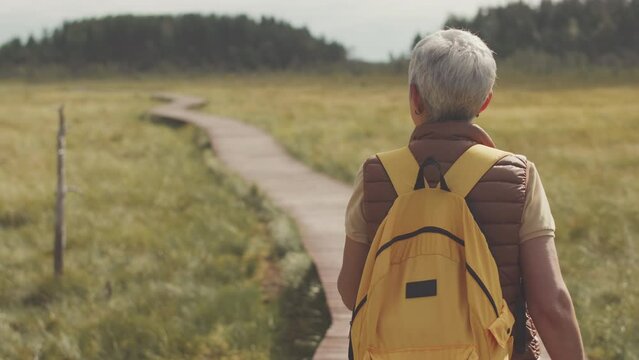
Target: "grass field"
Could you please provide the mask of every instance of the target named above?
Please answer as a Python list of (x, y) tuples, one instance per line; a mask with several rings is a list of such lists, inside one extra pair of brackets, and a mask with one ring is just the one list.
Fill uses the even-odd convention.
[[(478, 120), (501, 148), (527, 155), (538, 167), (547, 191), (558, 227), (557, 242), (563, 272), (574, 299), (584, 338), (591, 359), (639, 359), (639, 246), (636, 242), (639, 237), (639, 122), (639, 87), (632, 77), (623, 79), (623, 75), (614, 79), (506, 77), (498, 83), (493, 104)], [(320, 170), (345, 181), (351, 181), (357, 168), (368, 155), (405, 144), (412, 128), (407, 112), (406, 84), (403, 77), (254, 78), (242, 77), (193, 84), (182, 88), (211, 99), (207, 111), (243, 119), (269, 130), (296, 156)]]
[[(308, 359), (328, 324), (323, 294), (309, 257), (303, 252), (294, 225), (255, 190), (231, 174), (211, 155), (205, 135), (190, 127), (172, 127), (140, 117), (152, 104), (148, 98), (152, 85), (121, 81), (35, 84), (8, 81), (0, 85), (0, 277), (0, 359)], [(61, 280), (52, 279), (52, 212), (55, 165), (56, 106), (65, 102), (68, 119), (67, 177), (69, 185), (80, 192), (68, 194), (67, 207), (68, 244), (66, 251), (66, 273)]]
[[(292, 154), (321, 171), (345, 181), (351, 181), (358, 166), (370, 154), (404, 145), (411, 131), (404, 78), (388, 76), (242, 75), (232, 76), (149, 78), (68, 82), (64, 84), (25, 85), (16, 83), (1, 86), (3, 114), (0, 118), (2, 142), (0, 185), (12, 191), (0, 194), (2, 222), (0, 335), (23, 336), (23, 343), (72, 343), (73, 336), (51, 335), (47, 329), (49, 308), (56, 308), (53, 324), (58, 324), (62, 312), (82, 302), (82, 309), (67, 312), (82, 325), (69, 331), (94, 339), (87, 330), (101, 321), (82, 317), (96, 311), (96, 316), (124, 332), (130, 321), (156, 321), (145, 313), (132, 319), (123, 315), (131, 303), (112, 313), (99, 297), (109, 276), (120, 276), (109, 304), (121, 304), (114, 299), (130, 283), (140, 287), (129, 291), (153, 297), (164, 288), (143, 277), (156, 272), (164, 279), (157, 282), (192, 289), (165, 293), (195, 295), (200, 287), (168, 273), (165, 268), (178, 269), (187, 261), (180, 257), (166, 267), (157, 268), (156, 255), (145, 251), (151, 243), (190, 255), (203, 253), (196, 248), (205, 244), (236, 254), (254, 254), (253, 247), (278, 238), (258, 215), (250, 227), (240, 226), (237, 218), (226, 225), (202, 219), (260, 213), (241, 191), (221, 202), (219, 185), (210, 188), (193, 199), (196, 187), (217, 178), (215, 183), (230, 184), (220, 165), (207, 172), (195, 165), (202, 157), (193, 147), (193, 135), (187, 130), (153, 126), (132, 118), (150, 105), (145, 95), (156, 90), (169, 90), (204, 96), (210, 101), (206, 111), (245, 120), (271, 131)], [(618, 74), (615, 79), (545, 78), (505, 77), (499, 81), (492, 106), (477, 121), (489, 131), (500, 148), (525, 154), (536, 163), (551, 202), (558, 228), (557, 241), (562, 269), (576, 305), (584, 339), (591, 359), (639, 359), (639, 254), (636, 243), (639, 233), (639, 122), (639, 87), (634, 77)], [(49, 270), (50, 210), (52, 198), (53, 120), (54, 106), (62, 96), (74, 112), (76, 139), (70, 138), (70, 162), (75, 155), (76, 169), (70, 164), (70, 181), (84, 192), (83, 196), (70, 195), (71, 217), (70, 263), (70, 285), (64, 291), (73, 293), (74, 303), (47, 289), (57, 288), (45, 280)], [(250, 330), (232, 330), (246, 323), (226, 318), (223, 330), (207, 329), (210, 338), (243, 334)], [(205, 203), (212, 209), (208, 216), (175, 210), (185, 197), (189, 203)], [(56, 305), (31, 305), (31, 294), (46, 293)], [(270, 341), (263, 339), (247, 351), (265, 355)], [(224, 276), (227, 262), (209, 268), (211, 277)], [(30, 319), (26, 330), (14, 330), (16, 319)], [(142, 168), (144, 173), (132, 180), (122, 180), (123, 175)], [(131, 263), (122, 257), (134, 250), (140, 260)], [(203, 263), (193, 261), (190, 274), (202, 271)], [(230, 238), (241, 238), (242, 251), (229, 244)], [(254, 314), (275, 313), (256, 304)], [(219, 241), (194, 241), (201, 236), (216, 236)], [(246, 301), (240, 290), (229, 297)], [(255, 280), (246, 280), (246, 286), (255, 291)], [(186, 225), (181, 220), (187, 215), (194, 218)], [(236, 339), (235, 348), (248, 344)], [(27, 100), (41, 105), (27, 108)], [(18, 137), (24, 133), (37, 134), (27, 138)], [(125, 134), (124, 130), (133, 124), (133, 131)], [(127, 159), (128, 167), (120, 164), (121, 159)], [(163, 338), (151, 331), (153, 339)], [(40, 119), (37, 125), (26, 120)]]

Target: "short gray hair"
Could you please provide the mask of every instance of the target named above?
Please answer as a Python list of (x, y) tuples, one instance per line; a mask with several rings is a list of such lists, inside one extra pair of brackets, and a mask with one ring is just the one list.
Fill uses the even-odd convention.
[(493, 57), (493, 53), (480, 38), (469, 32), (456, 29), (449, 29), (436, 32), (425, 37), (417, 43), (412, 52), (409, 68), (409, 82), (417, 87), (423, 100), (428, 107), (428, 121), (432, 122), (452, 120), (469, 121), (477, 114), (493, 87), (496, 77), (496, 63)]

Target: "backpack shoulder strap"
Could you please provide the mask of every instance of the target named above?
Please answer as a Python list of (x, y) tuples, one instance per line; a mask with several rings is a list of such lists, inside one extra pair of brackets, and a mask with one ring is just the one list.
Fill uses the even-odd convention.
[(386, 152), (378, 153), (377, 156), (389, 177), (394, 188), (398, 196), (413, 190), (415, 185), (415, 181), (419, 168), (418, 164), (409, 148), (406, 146), (398, 149)]
[[(500, 150), (479, 144), (476, 144), (467, 149), (455, 162), (445, 174), (445, 179), (451, 191), (465, 198), (485, 173), (498, 161), (511, 153)], [(418, 164), (409, 148), (406, 146), (395, 150), (378, 153), (377, 156), (389, 177), (394, 188), (398, 195), (404, 194), (413, 190), (419, 168)]]
[(484, 174), (501, 159), (510, 154), (510, 153), (480, 144), (476, 144), (467, 149), (453, 164), (445, 174), (445, 179), (451, 191), (465, 198), (479, 181)]

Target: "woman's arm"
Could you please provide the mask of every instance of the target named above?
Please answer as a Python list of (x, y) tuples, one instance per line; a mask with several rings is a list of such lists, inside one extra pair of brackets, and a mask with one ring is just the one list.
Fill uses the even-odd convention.
[(353, 310), (356, 300), (357, 293), (364, 266), (370, 246), (353, 240), (347, 236), (345, 242), (342, 267), (338, 278), (337, 287), (344, 303), (348, 309)]
[(531, 316), (542, 340), (551, 358), (565, 360), (581, 360), (585, 359), (584, 349), (572, 301), (568, 290), (564, 282), (560, 269), (553, 236), (544, 236), (523, 242), (520, 249), (522, 269), (528, 307)]

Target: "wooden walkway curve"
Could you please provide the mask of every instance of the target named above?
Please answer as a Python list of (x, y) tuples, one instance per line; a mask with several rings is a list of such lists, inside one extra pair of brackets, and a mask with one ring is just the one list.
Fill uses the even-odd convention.
[(199, 98), (170, 94), (158, 94), (153, 98), (169, 102), (151, 109), (149, 113), (152, 116), (186, 122), (200, 127), (206, 131), (216, 154), (225, 164), (247, 180), (254, 183), (278, 206), (288, 212), (296, 221), (300, 229), (304, 245), (316, 264), (327, 299), (328, 305), (332, 319), (332, 323), (314, 356), (315, 360), (347, 359), (347, 355), (350, 312), (343, 304), (337, 290), (337, 277), (341, 265), (344, 237), (344, 210), (352, 189), (342, 183), (316, 172), (290, 156), (270, 135), (255, 127), (239, 121), (198, 112), (192, 109), (205, 104), (205, 100)]

